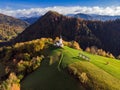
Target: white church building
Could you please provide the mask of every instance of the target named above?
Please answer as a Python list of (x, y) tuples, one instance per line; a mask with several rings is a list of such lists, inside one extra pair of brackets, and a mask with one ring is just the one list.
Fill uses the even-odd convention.
[(54, 46), (59, 47), (63, 47), (64, 46), (63, 43), (62, 36), (60, 36), (60, 39), (54, 43)]

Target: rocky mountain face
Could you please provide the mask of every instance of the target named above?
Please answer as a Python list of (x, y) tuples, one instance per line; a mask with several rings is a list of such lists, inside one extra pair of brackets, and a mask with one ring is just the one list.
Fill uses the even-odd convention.
[(17, 36), (17, 34), (21, 33), (28, 25), (29, 24), (19, 19), (13, 18), (13, 17), (2, 14), (0, 14), (0, 41), (2, 42), (3, 41), (7, 41), (11, 39), (12, 39)]
[(71, 17), (64, 16), (56, 12), (50, 11), (49, 11), (37, 21), (33, 24), (31, 25), (27, 28), (20, 34), (15, 38), (13, 42), (15, 43), (18, 42), (30, 41), (31, 40), (43, 37), (49, 37), (54, 38), (59, 36), (62, 35), (63, 39), (68, 41), (75, 40), (80, 44), (83, 49), (84, 49), (89, 46), (96, 46), (100, 48), (103, 48), (104, 50), (112, 52), (114, 55), (118, 55), (120, 52), (120, 33), (120, 29), (119, 24), (120, 26), (120, 21), (119, 19), (114, 21), (108, 21), (104, 22), (100, 21), (88, 21), (78, 18), (80, 19), (75, 18), (71, 18)]

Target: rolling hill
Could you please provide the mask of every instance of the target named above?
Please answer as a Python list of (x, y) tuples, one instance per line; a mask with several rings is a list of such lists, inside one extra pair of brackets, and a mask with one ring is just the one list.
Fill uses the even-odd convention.
[[(37, 70), (26, 77), (21, 83), (21, 90), (25, 90), (29, 89), (33, 90), (42, 89), (46, 90), (50, 89), (51, 90), (55, 89), (64, 90), (68, 89), (71, 90), (93, 90), (119, 90), (120, 78), (120, 72), (119, 74), (120, 66), (120, 61), (113, 59), (108, 58), (96, 55), (94, 55), (81, 51), (76, 50), (65, 46), (62, 50), (61, 48), (55, 49), (51, 49), (50, 52), (50, 56), (53, 57), (51, 61), (45, 60), (41, 63), (41, 65)], [(80, 60), (78, 57), (77, 58), (79, 52), (89, 57), (90, 57), (90, 62), (87, 61), (81, 58)], [(58, 59), (60, 53), (64, 54), (63, 55), (61, 62), (59, 58)], [(68, 69), (72, 70), (72, 74), (71, 75), (69, 71), (68, 73)], [(107, 64), (106, 66), (106, 62), (109, 62), (108, 66)], [(85, 74), (85, 76), (81, 76)], [(74, 79), (75, 78), (77, 79)]]
[[(106, 57), (100, 56), (94, 54), (88, 53), (84, 51), (71, 48), (69, 47), (74, 47), (74, 46), (73, 42), (63, 42), (65, 46), (63, 48), (57, 47), (53, 45), (55, 41), (50, 38), (40, 38), (42, 39), (38, 39), (26, 42), (17, 43), (13, 46), (5, 47), (0, 48), (0, 59), (1, 57), (0, 64), (1, 64), (0, 71), (3, 73), (0, 73), (0, 89), (3, 90), (3, 88), (19, 88), (22, 90), (42, 90), (40, 89), (46, 90), (51, 89), (49, 90), (54, 90), (58, 89), (63, 90), (69, 89), (70, 90), (102, 90), (119, 90), (120, 80), (120, 62), (119, 60)], [(79, 53), (85, 56), (86, 57), (90, 58), (89, 61), (84, 58), (79, 56)]]
[(19, 19), (13, 18), (13, 17), (2, 14), (0, 14), (0, 41), (7, 41), (14, 38), (15, 37), (25, 29), (28, 25), (29, 24)]

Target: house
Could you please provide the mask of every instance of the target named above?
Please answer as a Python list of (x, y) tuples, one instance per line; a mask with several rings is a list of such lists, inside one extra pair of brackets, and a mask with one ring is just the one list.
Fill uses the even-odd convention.
[(59, 47), (63, 47), (64, 46), (63, 43), (62, 36), (60, 34), (60, 39), (55, 42), (54, 45), (54, 46)]

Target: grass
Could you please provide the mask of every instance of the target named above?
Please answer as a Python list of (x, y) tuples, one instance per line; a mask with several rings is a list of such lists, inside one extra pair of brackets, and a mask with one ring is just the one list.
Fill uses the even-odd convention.
[(83, 61), (79, 63), (76, 62), (69, 65), (69, 67), (73, 67), (76, 68), (77, 73), (80, 73), (81, 76), (82, 73), (86, 73), (89, 80), (86, 82), (87, 88), (89, 87), (90, 88), (93, 90), (119, 90), (120, 84), (120, 80), (111, 75), (98, 67), (91, 63), (89, 62)]
[(83, 90), (85, 89), (81, 86), (80, 85), (75, 79), (66, 73), (62, 71), (60, 71), (57, 69), (57, 65), (59, 64), (55, 63), (49, 66), (47, 61), (45, 59), (42, 63), (42, 66), (39, 68), (34, 72), (28, 76), (22, 81), (21, 86), (21, 90)]
[[(42, 64), (41, 65), (37, 70), (26, 77), (21, 83), (21, 90), (85, 90), (83, 89), (87, 87), (84, 85), (81, 86), (81, 85), (77, 80), (72, 77), (67, 73), (63, 71), (61, 71), (69, 67), (73, 67), (76, 68), (77, 72), (81, 74), (81, 73), (85, 72), (89, 80), (86, 84), (90, 88), (93, 90), (120, 90), (119, 88), (120, 84), (120, 61), (119, 61), (115, 59), (108, 58), (96, 55), (90, 54), (86, 52), (76, 50), (65, 46), (62, 50), (62, 48), (50, 49), (50, 53), (49, 55), (53, 58), (50, 60), (43, 60)], [(90, 62), (81, 59), (77, 57), (79, 52), (86, 56), (90, 58)], [(109, 62), (108, 66), (107, 64), (106, 66), (106, 62)], [(53, 64), (48, 64), (51, 63)], [(62, 53), (62, 55), (60, 54)], [(61, 55), (61, 58), (60, 56)]]
[[(90, 62), (91, 63), (102, 69), (108, 73), (119, 79), (120, 79), (120, 61), (115, 59), (104, 57), (96, 55), (91, 54), (86, 52), (76, 50), (66, 47), (65, 46), (66, 49), (74, 53), (74, 56), (77, 56), (79, 52), (87, 56), (91, 59)], [(106, 66), (106, 62), (109, 62), (108, 66), (107, 64)]]

